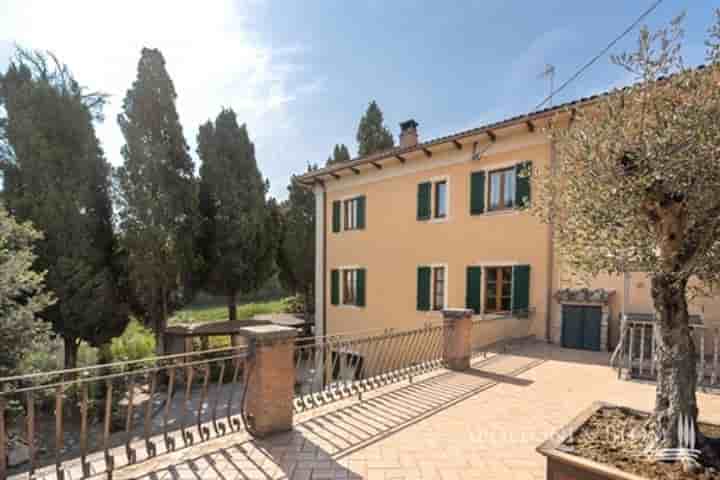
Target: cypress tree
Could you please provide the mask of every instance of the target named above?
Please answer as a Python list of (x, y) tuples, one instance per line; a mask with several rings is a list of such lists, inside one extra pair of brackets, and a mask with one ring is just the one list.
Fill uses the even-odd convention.
[(144, 48), (139, 61), (136, 80), (126, 94), (118, 121), (126, 142), (122, 149), (123, 165), (116, 170), (119, 195), (119, 214), (123, 245), (127, 253), (131, 283), (145, 312), (146, 319), (155, 329), (158, 352), (164, 352), (164, 335), (170, 310), (182, 302), (184, 280), (193, 263), (193, 247), (192, 242), (197, 210), (196, 183), (194, 177), (194, 167), (175, 106), (177, 95), (172, 81), (165, 67), (165, 61), (160, 50)]
[[(292, 182), (288, 187), (289, 196), (283, 207), (283, 222), (282, 235), (278, 257), (278, 265), (280, 269), (280, 280), (290, 291), (302, 295), (306, 317), (312, 310), (312, 304), (315, 267), (315, 198), (312, 191), (296, 182)], [(316, 165), (308, 167), (308, 172), (316, 170)]]
[(43, 311), (42, 315), (65, 340), (65, 367), (74, 367), (79, 343), (84, 340), (95, 346), (101, 345), (122, 332), (128, 321), (127, 302), (121, 287), (120, 273), (115, 267), (115, 245), (110, 194), (110, 169), (94, 131), (93, 120), (101, 118), (104, 96), (83, 91), (67, 67), (53, 56), (19, 49), (5, 74), (0, 77), (0, 98), (7, 114), (0, 126), (4, 147), (0, 153), (0, 168), (3, 174), (4, 196), (8, 210), (21, 221), (29, 220), (45, 234), (37, 244), (34, 268), (39, 272), (47, 272), (46, 282), (57, 298), (57, 302)]
[(236, 115), (232, 109), (222, 109), (214, 123), (209, 121), (200, 126), (198, 137), (198, 153), (202, 162), (200, 173), (200, 206), (202, 229), (200, 241), (206, 289), (213, 293), (226, 296), (228, 306), (228, 316), (230, 320), (237, 320), (236, 301), (238, 294), (256, 291), (274, 272), (274, 260), (278, 236), (274, 212), (276, 208), (274, 202), (266, 203), (268, 184), (264, 181), (256, 161), (254, 144), (250, 141), (246, 125), (238, 125)]
[(333, 150), (333, 154), (328, 159), (326, 165), (327, 166), (338, 164), (345, 162), (349, 162), (351, 159), (349, 151), (347, 147), (343, 144), (336, 144)]
[(356, 137), (359, 146), (358, 155), (365, 156), (392, 148), (394, 144), (393, 136), (387, 127), (383, 124), (383, 114), (376, 102), (373, 100), (369, 105), (367, 110), (361, 119), (358, 129)]

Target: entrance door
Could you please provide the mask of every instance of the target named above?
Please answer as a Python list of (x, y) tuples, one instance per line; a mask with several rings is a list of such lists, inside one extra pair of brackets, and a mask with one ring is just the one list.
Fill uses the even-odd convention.
[(601, 323), (602, 312), (600, 307), (594, 306), (585, 306), (563, 305), (562, 310), (562, 346), (568, 348), (600, 351)]

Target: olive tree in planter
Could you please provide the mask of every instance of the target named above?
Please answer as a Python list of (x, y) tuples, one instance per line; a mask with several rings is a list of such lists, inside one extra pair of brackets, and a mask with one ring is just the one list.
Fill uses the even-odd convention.
[[(636, 51), (613, 57), (613, 61), (636, 77), (638, 83), (603, 97), (579, 111), (557, 116), (550, 131), (555, 155), (548, 169), (537, 173), (534, 182), (537, 194), (533, 208), (536, 214), (553, 225), (556, 247), (563, 261), (576, 272), (592, 276), (602, 273), (621, 274), (630, 266), (633, 271), (647, 272), (651, 280), (651, 293), (657, 315), (656, 339), (658, 364), (656, 406), (647, 427), (647, 443), (651, 449), (676, 447), (678, 422), (680, 415), (697, 422), (696, 380), (697, 354), (688, 323), (688, 302), (690, 281), (709, 287), (720, 279), (720, 62), (716, 43), (720, 43), (720, 17), (717, 26), (710, 30), (708, 67), (687, 69), (683, 64), (680, 49), (682, 42), (682, 16), (675, 19), (670, 26), (654, 33), (642, 28)], [(714, 462), (719, 458), (696, 427), (699, 443)]]

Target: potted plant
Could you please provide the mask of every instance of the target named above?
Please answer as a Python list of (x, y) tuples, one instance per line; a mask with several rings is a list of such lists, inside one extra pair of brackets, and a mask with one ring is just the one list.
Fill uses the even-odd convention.
[[(641, 29), (637, 51), (614, 56), (612, 61), (636, 77), (635, 84), (600, 97), (553, 119), (550, 133), (556, 154), (549, 169), (533, 178), (535, 197), (532, 207), (536, 214), (554, 226), (554, 243), (559, 256), (571, 271), (591, 277), (601, 274), (621, 275), (628, 271), (643, 272), (649, 277), (656, 318), (654, 331), (657, 384), (655, 409), (643, 418), (641, 427), (634, 431), (645, 452), (656, 452), (680, 447), (680, 426), (689, 424), (702, 468), (720, 468), (720, 448), (697, 422), (699, 410), (696, 397), (698, 353), (690, 331), (688, 309), (689, 293), (707, 293), (720, 279), (720, 162), (717, 158), (720, 142), (720, 13), (718, 9), (708, 40), (707, 67), (685, 68), (681, 54), (683, 15), (673, 20), (670, 26), (654, 33)], [(561, 445), (549, 449), (549, 445), (541, 452), (556, 452)], [(577, 478), (593, 478), (589, 471)]]

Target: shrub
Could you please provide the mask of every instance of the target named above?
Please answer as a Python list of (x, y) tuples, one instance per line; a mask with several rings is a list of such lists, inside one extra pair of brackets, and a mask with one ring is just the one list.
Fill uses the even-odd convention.
[(84, 367), (98, 365), (99, 349), (91, 346), (83, 341), (78, 349), (77, 364), (78, 367)]
[(294, 314), (304, 314), (304, 303), (302, 298), (299, 294), (294, 296), (283, 299), (283, 308), (284, 312)]
[(140, 360), (151, 357), (155, 355), (155, 339), (152, 331), (142, 325), (134, 318), (127, 327), (123, 335), (112, 340), (110, 348), (111, 356), (113, 362)]
[(53, 335), (43, 336), (41, 341), (34, 341), (30, 343), (19, 366), (18, 370), (24, 374), (29, 374), (59, 370), (63, 368), (63, 342), (61, 338)]

